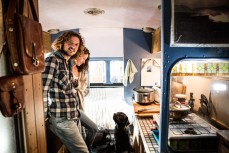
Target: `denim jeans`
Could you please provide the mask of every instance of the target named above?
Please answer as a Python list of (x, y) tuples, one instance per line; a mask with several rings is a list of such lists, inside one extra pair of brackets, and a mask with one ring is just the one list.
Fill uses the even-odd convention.
[(90, 150), (96, 135), (97, 134), (98, 128), (96, 124), (81, 110), (79, 110), (80, 116), (81, 125), (85, 128), (87, 129), (87, 131), (85, 141), (88, 148)]
[(49, 119), (50, 125), (50, 129), (58, 136), (61, 141), (67, 148), (71, 153), (89, 153), (89, 152), (86, 145), (84, 140), (78, 128), (77, 123), (75, 120), (71, 119), (69, 120), (65, 118), (60, 118), (50, 117)]

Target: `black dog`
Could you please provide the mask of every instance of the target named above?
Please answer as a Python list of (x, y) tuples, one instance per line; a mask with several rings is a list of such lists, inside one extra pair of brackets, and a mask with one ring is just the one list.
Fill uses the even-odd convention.
[(113, 118), (116, 124), (114, 133), (115, 141), (115, 145), (116, 153), (119, 153), (126, 152), (130, 153), (131, 148), (130, 139), (130, 132), (129, 123), (130, 125), (127, 115), (122, 112), (116, 112), (118, 113), (114, 113)]

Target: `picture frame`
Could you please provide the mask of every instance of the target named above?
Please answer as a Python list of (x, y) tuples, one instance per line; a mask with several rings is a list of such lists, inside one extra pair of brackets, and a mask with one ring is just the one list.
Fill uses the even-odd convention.
[(171, 31), (170, 46), (173, 47), (229, 47), (229, 5), (228, 0), (221, 0), (217, 1), (213, 0), (190, 0), (192, 1), (186, 0), (172, 0), (172, 10)]
[(157, 85), (161, 86), (160, 85), (160, 59), (154, 58), (142, 58), (141, 61), (141, 86), (149, 86), (147, 87)]

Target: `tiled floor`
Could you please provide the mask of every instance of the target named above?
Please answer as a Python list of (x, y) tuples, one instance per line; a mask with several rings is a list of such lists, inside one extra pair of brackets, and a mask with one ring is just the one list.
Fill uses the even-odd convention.
[(126, 103), (124, 99), (124, 89), (123, 87), (119, 87), (117, 88), (90, 88), (89, 94), (85, 97), (85, 111), (88, 116), (99, 126), (110, 129), (114, 129), (115, 125), (114, 121), (113, 120), (113, 114), (118, 112), (122, 112), (126, 114), (128, 117), (131, 124), (133, 121), (133, 115), (134, 113), (133, 106)]

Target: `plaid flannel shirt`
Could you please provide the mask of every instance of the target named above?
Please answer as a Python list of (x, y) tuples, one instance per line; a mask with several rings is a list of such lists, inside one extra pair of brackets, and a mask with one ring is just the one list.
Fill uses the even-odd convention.
[(43, 90), (44, 106), (45, 117), (47, 117), (47, 115), (57, 117), (65, 117), (68, 119), (74, 119), (78, 117), (78, 101), (77, 92), (75, 89), (75, 83), (78, 81), (74, 79), (71, 69), (73, 61), (70, 59), (67, 64), (65, 60), (60, 51), (56, 51), (56, 52), (49, 54), (45, 59), (45, 70), (42, 75), (43, 86)]

